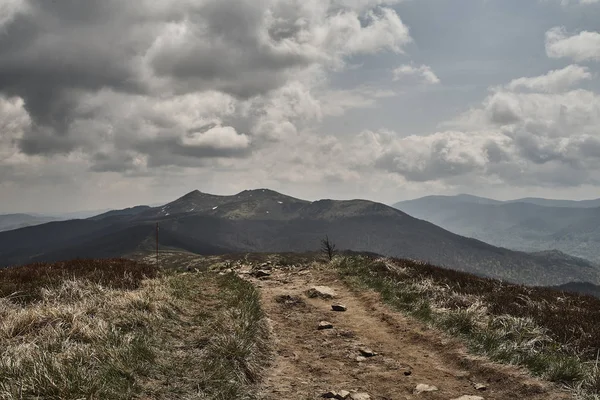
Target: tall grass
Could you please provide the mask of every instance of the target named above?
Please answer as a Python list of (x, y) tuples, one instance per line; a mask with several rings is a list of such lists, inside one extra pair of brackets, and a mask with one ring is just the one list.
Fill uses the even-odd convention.
[(153, 362), (154, 328), (157, 319), (161, 319), (172, 307), (161, 287), (150, 282), (135, 292), (107, 288), (98, 284), (85, 281), (66, 281), (54, 289), (44, 289), (40, 299), (35, 303), (24, 305), (3, 299), (0, 311), (0, 399), (79, 399), (83, 398), (128, 399), (139, 391), (135, 376), (143, 374)]
[[(107, 270), (102, 270), (103, 261), (87, 261), (68, 263), (38, 265), (39, 271), (31, 267), (9, 269), (0, 299), (0, 400), (33, 399), (111, 399), (153, 398), (252, 399), (254, 388), (268, 359), (267, 330), (258, 294), (252, 285), (232, 275), (159, 273), (150, 266), (124, 260), (108, 260)], [(94, 266), (87, 275), (83, 265)]]

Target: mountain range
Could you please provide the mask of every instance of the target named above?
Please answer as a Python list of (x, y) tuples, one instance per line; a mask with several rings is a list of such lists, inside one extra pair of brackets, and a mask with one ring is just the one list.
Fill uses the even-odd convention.
[(484, 241), (494, 245), (522, 251), (544, 251), (554, 249), (579, 257), (588, 259), (596, 263), (600, 262), (600, 200), (574, 201), (535, 199), (523, 199), (505, 202), (465, 195), (457, 196), (430, 196), (418, 199), (396, 203), (394, 207), (416, 217), (433, 223), (452, 232)]
[(266, 189), (244, 191), (232, 196), (220, 196), (194, 191), (161, 207), (142, 206), (109, 212), (87, 219), (56, 222), (0, 233), (0, 266), (83, 257), (112, 257), (129, 255), (154, 248), (156, 223), (159, 223), (159, 244), (162, 249), (176, 249), (201, 254), (217, 254), (243, 252), (301, 252), (318, 250), (321, 239), (328, 235), (339, 249), (371, 252), (383, 255), (428, 261), (441, 266), (520, 283), (544, 285), (559, 285), (575, 281), (600, 282), (599, 268), (590, 262), (555, 251), (529, 254), (493, 246), (478, 240), (457, 235), (428, 222), (414, 218), (401, 211), (383, 204), (365, 200), (336, 201), (332, 200), (307, 201), (291, 197)]

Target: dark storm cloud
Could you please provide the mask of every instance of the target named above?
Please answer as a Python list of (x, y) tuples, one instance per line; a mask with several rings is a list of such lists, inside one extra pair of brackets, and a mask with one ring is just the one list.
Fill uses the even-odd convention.
[(67, 153), (83, 145), (80, 136), (87, 134), (71, 129), (74, 120), (96, 116), (81, 115), (77, 106), (82, 95), (108, 89), (120, 93), (149, 95), (182, 94), (206, 90), (220, 90), (244, 98), (267, 92), (283, 84), (290, 70), (311, 63), (310, 57), (293, 51), (278, 51), (271, 45), (291, 36), (273, 30), (274, 39), (262, 36), (265, 24), (265, 9), (250, 1), (203, 1), (197, 2), (177, 1), (160, 3), (147, 1), (127, 2), (112, 0), (29, 0), (27, 11), (19, 14), (2, 29), (0, 44), (0, 95), (22, 97), (33, 122), (21, 140), (21, 150), (27, 154), (44, 154)]
[(75, 116), (72, 111), (81, 91), (92, 91), (107, 87), (113, 87), (122, 90), (139, 90), (139, 84), (135, 84), (136, 73), (125, 48), (114, 45), (124, 38), (123, 23), (116, 29), (111, 29), (110, 22), (116, 1), (92, 1), (80, 2), (63, 0), (50, 2), (40, 1), (29, 1), (29, 10), (19, 15), (5, 28), (0, 41), (0, 93), (10, 96), (18, 96), (25, 100), (25, 106), (33, 121), (31, 129), (27, 131), (21, 147), (26, 154), (69, 152), (77, 145), (77, 139), (68, 135), (69, 124)]
[[(294, 46), (296, 42), (294, 35), (298, 33), (298, 28), (282, 31), (275, 28), (265, 30), (266, 20), (265, 10), (253, 1), (247, 0), (208, 1), (205, 6), (189, 15), (185, 22), (172, 26), (165, 32), (164, 40), (158, 40), (154, 49), (150, 51), (149, 62), (156, 74), (160, 76), (174, 79), (178, 91), (185, 91), (190, 85), (197, 89), (216, 89), (244, 98), (264, 93), (281, 85), (286, 79), (288, 70), (309, 65), (316, 60), (313, 55), (277, 47), (286, 39), (290, 39), (289, 45)], [(295, 21), (279, 22), (286, 28), (294, 27)]]

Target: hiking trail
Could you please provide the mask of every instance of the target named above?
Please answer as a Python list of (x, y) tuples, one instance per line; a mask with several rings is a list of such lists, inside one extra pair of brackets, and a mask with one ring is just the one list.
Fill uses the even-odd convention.
[[(395, 400), (401, 399), (488, 400), (526, 399), (547, 400), (570, 399), (571, 395), (555, 385), (533, 378), (524, 369), (493, 363), (486, 359), (468, 354), (463, 344), (449, 336), (391, 309), (381, 302), (377, 292), (353, 290), (342, 282), (335, 273), (318, 267), (308, 267), (300, 270), (263, 264), (264, 270), (238, 270), (239, 274), (255, 283), (261, 292), (263, 307), (271, 327), (274, 350), (273, 361), (262, 386), (261, 397), (266, 400), (331, 398)], [(315, 286), (326, 286), (335, 292), (335, 298), (309, 297), (306, 291)], [(332, 311), (332, 305), (336, 303), (344, 304), (347, 308), (346, 312)], [(319, 329), (320, 322), (333, 324), (333, 329)]]

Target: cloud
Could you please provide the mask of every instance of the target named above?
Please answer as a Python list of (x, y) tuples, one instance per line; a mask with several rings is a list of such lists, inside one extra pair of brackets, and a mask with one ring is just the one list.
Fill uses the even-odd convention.
[[(259, 2), (248, 0), (170, 0), (159, 2), (143, 0), (135, 4), (114, 0), (90, 0), (85, 2), (29, 0), (26, 4), (12, 0), (3, 4), (3, 30), (0, 48), (0, 94), (22, 99), (32, 122), (19, 141), (19, 149), (27, 155), (51, 156), (79, 151), (93, 155), (98, 147), (106, 154), (111, 148), (142, 154), (149, 148), (148, 142), (169, 143), (172, 150), (183, 152), (186, 131), (211, 123), (224, 127), (223, 118), (245, 119), (248, 133), (263, 131), (273, 113), (274, 95), (281, 109), (298, 107), (280, 102), (293, 102), (294, 93), (304, 90), (306, 99), (311, 98), (316, 76), (323, 82), (329, 71), (343, 69), (348, 57), (385, 51), (400, 53), (412, 39), (407, 28), (393, 9), (384, 7), (396, 1), (353, 0), (305, 1), (272, 0)], [(284, 110), (279, 118), (270, 119), (274, 123), (292, 124)], [(237, 158), (239, 152), (224, 153), (222, 148), (214, 148), (218, 153)], [(213, 157), (205, 149), (189, 156)], [(214, 99), (220, 96), (226, 104), (217, 99), (214, 107), (201, 98)], [(242, 109), (251, 109), (253, 114), (240, 115)], [(218, 132), (231, 140), (228, 129)], [(126, 161), (131, 157), (115, 157)]]
[(428, 84), (436, 84), (441, 83), (439, 79), (432, 70), (429, 66), (423, 65), (417, 67), (410, 65), (403, 65), (393, 70), (393, 81), (399, 81), (407, 79), (418, 79), (420, 82)]
[(213, 149), (225, 151), (238, 151), (247, 149), (250, 144), (250, 140), (248, 136), (244, 134), (238, 134), (234, 128), (229, 126), (213, 126), (205, 130), (191, 131), (186, 135), (180, 139), (180, 144), (184, 147), (191, 149)]
[[(596, 185), (600, 183), (600, 96), (590, 91), (581, 89), (554, 93), (533, 93), (513, 91), (509, 88), (494, 88), (492, 92), (482, 103), (446, 125), (449, 129), (428, 134), (403, 136), (394, 132), (370, 132), (364, 135), (359, 145), (368, 159), (361, 162), (400, 176), (410, 182), (435, 182), (465, 186), (478, 183), (544, 187), (572, 187), (589, 184)], [(540, 82), (535, 77), (533, 81), (523, 81), (538, 87)]]
[(327, 115), (340, 115), (352, 108), (373, 106), (376, 100), (385, 96), (384, 91), (364, 88), (338, 90), (328, 89), (328, 73), (344, 69), (347, 57), (386, 51), (401, 53), (412, 39), (407, 28), (393, 9), (385, 7), (398, 1), (366, 0), (253, 1), (249, 0), (170, 0), (159, 2), (145, 0), (132, 4), (115, 0), (91, 0), (84, 2), (31, 0), (27, 2), (13, 0), (1, 2), (0, 96), (18, 107), (27, 119), (17, 134), (2, 142), (3, 152), (23, 160), (34, 160), (38, 163), (64, 161), (75, 154), (83, 167), (95, 172), (151, 174), (166, 168), (203, 168), (223, 163), (225, 159), (244, 159), (260, 149), (294, 136)]
[(600, 32), (584, 31), (577, 34), (569, 34), (564, 27), (555, 27), (546, 32), (546, 52), (549, 58), (570, 58), (578, 62), (587, 61), (600, 61)]
[(345, 90), (330, 90), (322, 93), (319, 99), (323, 115), (330, 116), (342, 116), (349, 110), (363, 108), (372, 108), (376, 106), (378, 100), (395, 96), (397, 94), (393, 90), (378, 89), (366, 86), (360, 86), (356, 88)]
[(389, 147), (378, 155), (376, 166), (385, 170), (400, 174), (408, 180), (417, 182), (443, 179), (478, 172), (483, 172), (488, 162), (486, 147), (487, 143), (491, 141), (490, 137), (482, 135), (472, 135), (468, 133), (447, 131), (425, 136), (416, 136), (412, 135), (407, 137), (394, 139)]
[(17, 15), (23, 13), (27, 11), (27, 4), (25, 0), (3, 0), (0, 4), (0, 36), (3, 32), (3, 28), (13, 21)]
[(19, 153), (18, 142), (22, 137), (24, 133), (29, 127), (31, 123), (30, 117), (25, 109), (23, 100), (15, 97), (9, 98), (0, 96), (0, 165), (5, 165), (10, 163), (15, 160)]
[(534, 91), (551, 93), (556, 92), (561, 92), (569, 89), (582, 81), (591, 79), (592, 75), (587, 67), (582, 67), (578, 65), (570, 65), (562, 69), (551, 71), (544, 75), (528, 78), (524, 77), (513, 80), (506, 87), (512, 91), (524, 89)]

